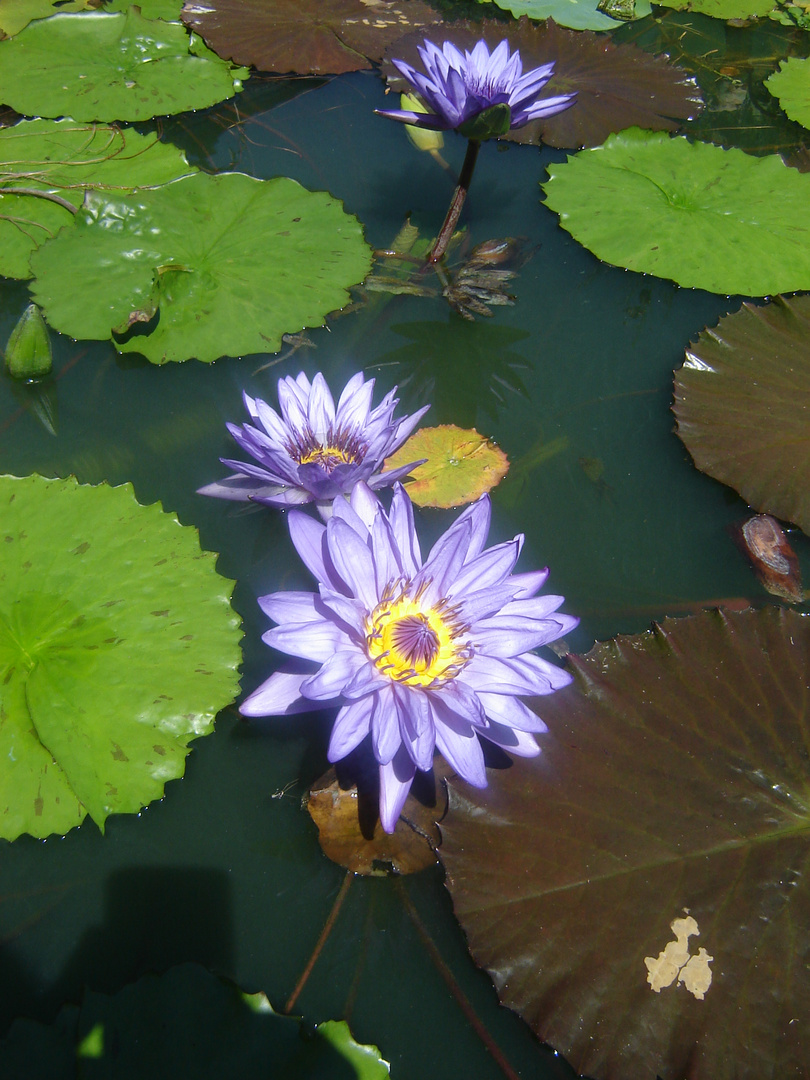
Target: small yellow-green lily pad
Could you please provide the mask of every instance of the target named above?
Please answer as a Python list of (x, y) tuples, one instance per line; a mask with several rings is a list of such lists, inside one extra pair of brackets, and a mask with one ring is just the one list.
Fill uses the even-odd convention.
[(393, 455), (384, 463), (387, 470), (424, 458), (428, 461), (412, 470), (413, 479), (406, 484), (406, 489), (412, 501), (417, 505), (441, 508), (457, 507), (472, 502), (496, 486), (507, 473), (509, 465), (506, 455), (490, 440), (473, 429), (463, 429), (453, 425), (441, 425), (437, 427), (420, 429)]

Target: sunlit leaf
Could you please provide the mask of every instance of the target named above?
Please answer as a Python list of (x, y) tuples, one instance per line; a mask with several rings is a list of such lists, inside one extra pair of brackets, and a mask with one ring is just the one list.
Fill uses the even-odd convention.
[(148, 20), (159, 19), (171, 22), (180, 20), (184, 0), (109, 0), (104, 5), (104, 10), (113, 13), (118, 12), (125, 13), (135, 4), (139, 7), (141, 15)]
[[(560, 25), (579, 30), (607, 30), (621, 25), (621, 21), (604, 14), (599, 8), (600, 0), (493, 0), (499, 7), (510, 12), (517, 18), (525, 15), (534, 20), (552, 19)], [(634, 7), (634, 18), (641, 18), (650, 14), (651, 9), (649, 0), (636, 0)]]
[(313, 1028), (297, 1018), (276, 1013), (263, 993), (247, 994), (195, 964), (181, 964), (160, 975), (148, 975), (109, 996), (86, 989), (80, 1006), (66, 1005), (53, 1026), (18, 1019), (0, 1046), (0, 1070), (3, 1076), (76, 1076), (76, 1058), (81, 1076), (101, 1080), (142, 1080), (146, 1077), (193, 1077), (197, 1080), (222, 1080), (226, 1077), (312, 1078), (353, 1076), (360, 1080), (385, 1080), (390, 1070), (375, 1046), (357, 1044), (344, 1021), (327, 1021)]
[(0, 0), (0, 33), (10, 37), (18, 33), (32, 21), (49, 17), (57, 13), (83, 11), (92, 6), (91, 0)]
[[(465, 22), (446, 24), (440, 29), (440, 39), (453, 41), (459, 48), (469, 49), (482, 37), (492, 49), (502, 40), (508, 40), (511, 50), (519, 50), (524, 70), (554, 62), (554, 73), (542, 96), (576, 92), (576, 103), (564, 111), (508, 132), (503, 139), (523, 143), (544, 143), (558, 147), (598, 146), (612, 133), (635, 125), (651, 130), (676, 130), (681, 121), (695, 117), (701, 109), (701, 96), (693, 79), (663, 56), (653, 56), (631, 45), (615, 45), (603, 34), (564, 29), (552, 19), (538, 25), (523, 17), (516, 26), (488, 20), (478, 25)], [(423, 35), (411, 34), (397, 42), (388, 52), (382, 69), (391, 89), (402, 90), (407, 84), (389, 59), (405, 59), (419, 71), (423, 68), (416, 48), (423, 43)]]
[(418, 505), (445, 508), (457, 507), (473, 501), (494, 487), (506, 475), (509, 465), (507, 457), (496, 445), (473, 429), (462, 429), (452, 425), (441, 425), (437, 427), (420, 429), (393, 455), (385, 461), (385, 469), (392, 469), (426, 457), (426, 462), (412, 470), (413, 479), (405, 485), (412, 502)]
[(309, 74), (336, 74), (370, 68), (373, 61), (379, 61), (388, 45), (409, 30), (441, 23), (441, 17), (427, 5), (415, 0), (376, 0), (373, 4), (357, 0), (276, 0), (271, 4), (264, 0), (206, 0), (205, 4), (187, 3), (183, 15), (186, 24), (202, 35), (217, 54), (241, 64), (250, 64), (263, 71)]
[(347, 288), (361, 280), (371, 265), (371, 252), (363, 239), (361, 225), (325, 192), (310, 192), (286, 177), (263, 181), (238, 173), (198, 174), (154, 190), (129, 194), (89, 193), (74, 226), (37, 250), (31, 262), (36, 279), (31, 288), (50, 325), (77, 338), (106, 339), (115, 331), (118, 350), (142, 353), (155, 363), (192, 358), (213, 362), (217, 357), (278, 350), (283, 333), (322, 324), (326, 314), (348, 302)]
[(318, 829), (321, 848), (330, 859), (354, 873), (365, 875), (378, 875), (393, 871), (400, 874), (413, 873), (434, 865), (440, 836), (436, 822), (442, 819), (446, 806), (446, 795), (440, 780), (452, 770), (439, 758), (433, 774), (418, 773), (415, 787), (408, 796), (394, 832), (390, 834), (383, 831), (379, 821), (379, 792), (376, 760), (370, 763), (359, 755), (353, 755), (348, 761), (341, 763), (341, 777), (332, 768), (311, 787), (306, 806)]
[(24, 115), (52, 117), (67, 116), (86, 121), (140, 120), (209, 106), (233, 96), (248, 73), (210, 55), (196, 55), (193, 44), (182, 24), (143, 19), (136, 7), (130, 7), (125, 15), (104, 13), (60, 14), (31, 24), (15, 38), (0, 42), (0, 99)]
[(806, 128), (810, 128), (810, 60), (794, 57), (782, 62), (779, 71), (770, 76), (765, 82), (767, 89), (774, 95), (789, 118), (801, 124)]
[(665, 622), (653, 632), (597, 645), (586, 657), (571, 657), (575, 684), (536, 703), (549, 728), (541, 756), (489, 771), (489, 788), (480, 791), (453, 780), (440, 850), (455, 908), (475, 958), (491, 972), (502, 1001), (520, 1013), (537, 1034), (565, 1055), (577, 1071), (599, 1080), (660, 1076), (664, 1080), (757, 1080), (800, 1075), (810, 1056), (808, 1032), (800, 1020), (810, 1007), (810, 968), (805, 928), (810, 918), (809, 682), (810, 676), (810, 619), (779, 608), (724, 615), (716, 612)]
[(685, 138), (631, 129), (610, 137), (602, 147), (581, 152), (562, 164), (549, 166), (549, 181), (543, 185), (548, 206), (559, 214), (561, 225), (604, 262), (675, 280), (680, 285), (717, 292), (758, 296), (810, 288), (810, 223), (806, 210), (810, 197), (810, 177), (786, 166), (776, 154), (758, 159), (737, 150), (690, 142)]
[(228, 605), (232, 584), (215, 573), (215, 555), (201, 552), (196, 529), (179, 526), (175, 515), (162, 512), (159, 503), (144, 508), (135, 501), (131, 487), (81, 486), (74, 481), (31, 478), (0, 477), (0, 582), (0, 835), (10, 840), (25, 832), (38, 837), (67, 832), (89, 814), (102, 829), (109, 814), (135, 812), (163, 794), (165, 782), (183, 774), (189, 741), (212, 731), (215, 714), (232, 700), (238, 690), (239, 620)]
[(0, 129), (0, 273), (7, 277), (30, 278), (29, 258), (35, 247), (75, 220), (70, 210), (49, 198), (42, 198), (37, 192), (55, 195), (78, 209), (87, 189), (125, 191), (140, 187), (160, 185), (198, 170), (189, 165), (183, 152), (153, 135), (142, 135), (130, 129), (122, 130), (112, 126), (84, 125), (68, 119), (22, 121), (14, 126)]
[(716, 328), (705, 330), (687, 351), (685, 363), (675, 376), (675, 411), (678, 433), (701, 470), (736, 489), (754, 509), (794, 522), (810, 535), (810, 428), (807, 417), (810, 400), (810, 297), (780, 298), (765, 306), (746, 304), (737, 313), (724, 317)]
[(777, 6), (776, 0), (660, 0), (662, 6), (669, 7), (678, 10), (686, 10), (724, 20), (741, 20), (766, 15)]

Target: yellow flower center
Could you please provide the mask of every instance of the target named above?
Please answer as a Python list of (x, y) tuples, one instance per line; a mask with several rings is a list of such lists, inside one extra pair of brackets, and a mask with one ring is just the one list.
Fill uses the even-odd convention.
[(322, 467), (327, 473), (331, 473), (337, 466), (348, 464), (362, 464), (368, 449), (366, 444), (358, 433), (350, 430), (330, 428), (324, 436), (318, 436), (307, 426), (303, 430), (296, 432), (287, 445), (287, 449), (291, 457), (300, 465), (313, 463)]
[(455, 677), (467, 663), (471, 654), (469, 648), (459, 638), (463, 628), (459, 626), (454, 611), (442, 602), (432, 607), (423, 607), (418, 598), (411, 597), (404, 590), (395, 598), (384, 597), (368, 617), (366, 625), (366, 638), (368, 653), (380, 672), (392, 679), (413, 686), (428, 687)]
[(317, 463), (330, 472), (337, 466), (341, 464), (354, 464), (357, 457), (339, 446), (327, 444), (323, 446), (318, 446), (310, 449), (297, 459), (299, 464)]

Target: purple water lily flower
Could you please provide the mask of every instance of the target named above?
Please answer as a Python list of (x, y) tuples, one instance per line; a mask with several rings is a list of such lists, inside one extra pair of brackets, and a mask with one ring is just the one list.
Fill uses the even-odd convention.
[(328, 756), (334, 763), (348, 754), (369, 735), (380, 773), (380, 817), (384, 830), (392, 833), (417, 769), (431, 770), (435, 747), (470, 784), (483, 788), (487, 783), (480, 735), (522, 757), (540, 753), (532, 733), (546, 731), (545, 724), (519, 698), (550, 693), (572, 681), (565, 671), (531, 651), (566, 634), (579, 620), (557, 612), (562, 596), (537, 596), (548, 571), (512, 574), (524, 537), (484, 549), (491, 516), (487, 495), (465, 510), (422, 560), (410, 501), (401, 485), (396, 486), (389, 515), (366, 485), (357, 484), (349, 499), (337, 499), (327, 526), (298, 510), (289, 514), (290, 535), (299, 554), (319, 583), (319, 592), (277, 592), (258, 599), (262, 610), (279, 625), (264, 634), (265, 644), (320, 665), (312, 674), (279, 670), (247, 698), (239, 710), (246, 716), (282, 715), (342, 703), (331, 733)]
[(258, 464), (223, 458), (221, 463), (237, 471), (227, 478), (200, 488), (198, 493), (233, 500), (258, 502), (269, 506), (286, 507), (314, 502), (325, 517), (334, 498), (348, 493), (361, 480), (373, 489), (389, 486), (408, 474), (421, 460), (381, 473), (383, 461), (402, 445), (430, 406), (396, 421), (393, 414), (398, 403), (395, 387), (375, 409), (371, 407), (375, 379), (365, 380), (360, 372), (354, 375), (346, 385), (336, 405), (322, 373), (316, 374), (311, 384), (303, 372), (294, 379), (289, 376), (278, 381), (278, 396), (281, 416), (261, 399), (242, 396), (252, 424), (226, 424), (235, 442)]
[(420, 127), (438, 130), (462, 129), (481, 114), (495, 106), (508, 105), (509, 112), (504, 131), (522, 126), (533, 120), (560, 112), (573, 104), (576, 94), (560, 95), (543, 99), (538, 96), (553, 74), (554, 62), (524, 72), (519, 51), (511, 53), (507, 40), (501, 41), (491, 54), (484, 40), (479, 41), (471, 51), (461, 52), (452, 42), (446, 41), (440, 48), (427, 39), (418, 49), (426, 74), (421, 73), (405, 61), (394, 59), (392, 63), (400, 73), (419, 93), (430, 111), (423, 113), (400, 110), (378, 111), (380, 115)]

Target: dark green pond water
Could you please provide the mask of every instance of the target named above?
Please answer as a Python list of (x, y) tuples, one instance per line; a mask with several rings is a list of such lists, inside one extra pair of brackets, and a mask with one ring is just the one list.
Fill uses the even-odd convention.
[[(564, 152), (484, 144), (465, 215), (474, 244), (493, 237), (524, 237), (535, 252), (514, 284), (517, 303), (471, 325), (452, 313), (441, 299), (396, 297), (332, 320), (295, 353), (155, 367), (144, 360), (118, 357), (111, 345), (55, 339), (55, 371), (48, 390), (56, 415), (56, 435), (47, 432), (25, 390), (0, 381), (0, 472), (78, 477), (81, 482), (132, 482), (141, 503), (157, 501), (200, 530), (203, 547), (220, 552), (219, 570), (237, 581), (234, 604), (245, 622), (243, 687), (248, 692), (271, 673), (275, 655), (259, 642), (266, 625), (254, 598), (277, 589), (311, 587), (290, 545), (281, 514), (248, 511), (196, 495), (194, 489), (224, 474), (217, 458), (234, 453), (224, 421), (243, 421), (241, 391), (273, 400), (279, 376), (322, 370), (336, 389), (358, 368), (378, 379), (378, 396), (398, 383), (404, 412), (431, 400), (428, 422), (473, 426), (499, 443), (512, 463), (511, 473), (494, 495), (493, 541), (526, 532), (521, 568), (549, 565), (551, 587), (582, 622), (567, 644), (583, 652), (597, 639), (646, 628), (652, 618), (683, 614), (726, 597), (765, 598), (724, 529), (747, 510), (733, 493), (697, 472), (673, 431), (670, 382), (691, 337), (740, 303), (602, 265), (568, 236), (541, 203), (538, 182)], [(19, 1014), (51, 1021), (64, 1001), (78, 1000), (83, 983), (105, 992), (184, 960), (196, 960), (282, 1007), (307, 961), (345, 874), (323, 855), (300, 796), (324, 770), (331, 713), (245, 723), (233, 706), (220, 715), (214, 735), (194, 743), (184, 779), (168, 784), (165, 799), (135, 816), (110, 818), (105, 837), (89, 822), (63, 838), (0, 844), (0, 1032)], [(402, 902), (405, 889), (479, 1018), (521, 1076), (547, 1078), (573, 1075), (497, 998), (489, 980), (470, 960), (438, 868), (402, 880), (358, 878), (295, 1009), (313, 1021), (346, 1016), (358, 1041), (377, 1044), (397, 1079), (503, 1076), (444, 983)], [(166, 123), (166, 135), (205, 168), (236, 169), (264, 178), (282, 174), (333, 193), (363, 222), (371, 245), (389, 246), (408, 213), (425, 234), (437, 231), (454, 179), (411, 147), (401, 127), (373, 116), (384, 103), (383, 83), (371, 72), (314, 84), (250, 82), (237, 107), (251, 118), (226, 127), (233, 114), (223, 109)], [(0, 339), (4, 341), (27, 300), (24, 286), (7, 282), (0, 293)], [(437, 535), (452, 515), (423, 510), (422, 535)], [(462, 163), (465, 141), (450, 135), (442, 153), (455, 170)]]

